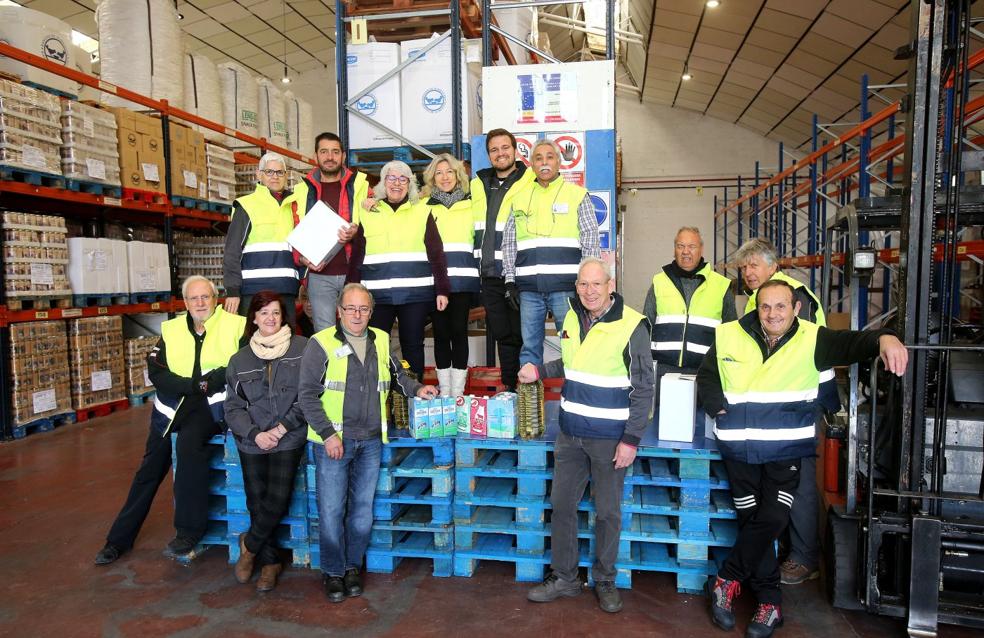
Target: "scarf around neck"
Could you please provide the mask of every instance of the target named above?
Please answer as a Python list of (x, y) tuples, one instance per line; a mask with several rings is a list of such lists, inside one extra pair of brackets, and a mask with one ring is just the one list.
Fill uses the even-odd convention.
[(256, 356), (262, 360), (268, 361), (277, 359), (283, 356), (286, 352), (289, 346), (292, 333), (289, 326), (283, 325), (279, 331), (272, 335), (265, 337), (257, 330), (250, 339), (250, 345), (251, 349)]
[(439, 189), (433, 189), (430, 196), (446, 207), (449, 208), (454, 204), (463, 199), (465, 195), (460, 187), (456, 187), (455, 189), (449, 192), (440, 191)]

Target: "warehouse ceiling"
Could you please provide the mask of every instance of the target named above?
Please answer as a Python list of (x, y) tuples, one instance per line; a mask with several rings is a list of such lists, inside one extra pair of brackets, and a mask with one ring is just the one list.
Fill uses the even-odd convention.
[[(718, 8), (708, 8), (704, 0), (629, 0), (620, 17), (620, 29), (636, 35), (637, 44), (622, 42), (619, 47), (619, 84), (630, 88), (621, 94), (625, 100), (640, 97), (647, 102), (690, 110), (737, 124), (796, 147), (808, 147), (813, 113), (824, 123), (857, 122), (861, 76), (867, 74), (871, 84), (880, 85), (904, 82), (907, 62), (894, 60), (894, 51), (908, 41), (910, 0), (721, 0)], [(187, 49), (207, 54), (218, 62), (233, 58), (260, 74), (275, 78), (282, 76), (286, 35), (286, 63), (292, 74), (318, 69), (334, 60), (335, 0), (178, 0)], [(557, 23), (585, 17), (577, 5), (559, 5), (541, 10), (553, 14), (541, 20), (540, 30), (548, 35), (552, 54), (565, 62), (589, 57), (584, 34)], [(96, 0), (17, 0), (21, 4), (61, 18), (86, 35), (98, 37), (93, 15)], [(897, 98), (902, 91), (890, 88), (880, 92), (887, 101)], [(876, 98), (869, 108), (874, 112), (882, 105)], [(685, 82), (682, 78), (685, 68), (692, 77)], [(981, 13), (981, 3), (975, 3), (975, 14)]]

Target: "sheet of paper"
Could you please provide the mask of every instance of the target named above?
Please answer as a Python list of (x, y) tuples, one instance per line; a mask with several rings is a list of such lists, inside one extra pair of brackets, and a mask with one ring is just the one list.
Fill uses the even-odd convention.
[(329, 261), (343, 246), (337, 240), (339, 230), (346, 228), (350, 225), (322, 201), (318, 201), (306, 214), (287, 238), (288, 243), (310, 262), (316, 265), (324, 261)]

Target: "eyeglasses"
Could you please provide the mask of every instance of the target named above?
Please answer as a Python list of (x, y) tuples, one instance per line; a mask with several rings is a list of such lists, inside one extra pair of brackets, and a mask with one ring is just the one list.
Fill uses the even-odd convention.
[(591, 282), (579, 281), (575, 283), (577, 290), (584, 291), (590, 290), (593, 291), (599, 291), (603, 289), (607, 284), (607, 282)]
[(396, 184), (400, 184), (404, 185), (409, 183), (409, 177), (404, 176), (387, 175), (385, 179), (386, 183)]
[(210, 295), (203, 295), (192, 297), (186, 298), (186, 302), (195, 303), (203, 303), (207, 302), (213, 298), (213, 295), (209, 294)]
[(349, 315), (354, 315), (356, 314), (365, 315), (370, 313), (371, 309), (369, 306), (341, 306), (342, 313)]
[(263, 169), (261, 172), (265, 174), (268, 177), (281, 177), (286, 174), (286, 170), (267, 169)]

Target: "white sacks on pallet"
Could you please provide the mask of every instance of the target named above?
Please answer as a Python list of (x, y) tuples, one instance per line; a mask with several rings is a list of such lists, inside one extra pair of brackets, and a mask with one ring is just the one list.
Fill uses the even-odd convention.
[[(418, 144), (449, 144), (453, 141), (452, 54), (451, 39), (447, 38), (403, 69), (400, 82), (402, 135)], [(461, 51), (462, 139), (467, 142), (475, 135), (480, 134), (481, 116), (479, 111), (481, 74), (481, 41), (463, 41)], [(435, 33), (431, 38), (405, 41), (401, 43), (401, 61), (407, 61), (438, 37)]]
[(258, 105), (259, 137), (264, 138), (271, 143), (284, 148), (288, 147), (286, 112), (283, 94), (268, 78), (261, 78), (257, 80), (258, 90)]
[[(217, 68), (214, 62), (206, 56), (187, 52), (184, 56), (184, 110), (208, 120), (221, 124), (224, 123), (222, 102), (220, 96), (219, 77)], [(192, 128), (201, 132), (208, 141), (219, 141), (226, 136), (213, 130), (193, 125)]]
[[(182, 35), (174, 3), (170, 0), (101, 0), (95, 12), (100, 48), (100, 67), (103, 80), (156, 99), (165, 99), (175, 105), (183, 104), (183, 67), (181, 41)], [(130, 103), (109, 93), (102, 93), (102, 101), (113, 106), (129, 106)]]
[(258, 89), (255, 77), (244, 66), (231, 62), (218, 64), (218, 69), (221, 91), (221, 99), (223, 110), (223, 119), (225, 126), (253, 136), (259, 136), (258, 121)]
[[(74, 68), (74, 59), (75, 53), (71, 38), (71, 27), (66, 23), (41, 12), (19, 6), (0, 6), (0, 41), (44, 58), (53, 63)], [(77, 84), (72, 80), (41, 70), (34, 66), (4, 57), (0, 57), (0, 71), (17, 75), (24, 81), (38, 84), (71, 94), (77, 95)]]
[(133, 293), (154, 292), (165, 292), (170, 290), (170, 275), (167, 244), (135, 241), (126, 242), (127, 269), (129, 292)]
[(313, 129), (313, 115), (310, 103), (297, 97), (290, 91), (284, 91), (284, 100), (286, 112), (287, 132), (287, 143), (289, 149), (307, 156), (314, 156), (313, 140), (314, 136)]
[[(364, 44), (355, 44), (347, 46), (346, 63), (348, 78), (348, 94), (351, 98), (398, 65), (400, 61), (400, 45), (396, 43), (369, 42)], [(359, 113), (380, 123), (397, 133), (401, 133), (400, 80), (398, 76), (394, 76), (358, 100), (355, 105)], [(403, 145), (400, 141), (352, 113), (349, 117), (349, 147), (357, 149), (376, 148)], [(341, 110), (345, 105), (338, 105)]]
[(72, 292), (76, 295), (91, 295), (129, 293), (129, 279), (127, 269), (127, 242), (122, 240), (77, 237), (68, 239), (68, 250), (69, 262), (67, 270)]
[[(89, 52), (76, 45), (72, 45), (73, 56), (72, 63), (77, 70), (88, 75), (92, 75), (92, 58)], [(79, 83), (74, 83), (76, 87), (75, 92), (79, 100), (88, 100), (98, 102), (100, 99), (99, 95), (101, 92), (97, 89), (85, 84)]]

